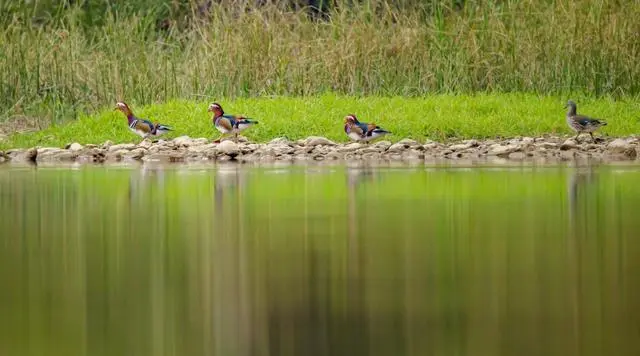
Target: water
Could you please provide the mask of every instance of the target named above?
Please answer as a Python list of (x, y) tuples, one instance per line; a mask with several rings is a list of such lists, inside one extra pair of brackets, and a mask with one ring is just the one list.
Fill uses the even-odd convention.
[(0, 355), (636, 355), (640, 354), (640, 215), (640, 171), (633, 167), (391, 168), (372, 169), (339, 167), (252, 168), (230, 165), (218, 169), (193, 167), (125, 168), (0, 168)]

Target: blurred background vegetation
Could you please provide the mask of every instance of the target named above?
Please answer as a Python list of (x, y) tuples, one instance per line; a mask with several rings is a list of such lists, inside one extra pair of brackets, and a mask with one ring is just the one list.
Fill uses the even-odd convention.
[(94, 111), (121, 99), (140, 105), (180, 98), (202, 100), (238, 97), (282, 95), (300, 96), (331, 92), (350, 95), (419, 96), (435, 93), (522, 92), (545, 94), (576, 94), (592, 96), (635, 97), (640, 93), (640, 2), (631, 0), (422, 0), (350, 0), (235, 0), (131, 1), (81, 0), (6, 1), (0, 1), (0, 120), (39, 126), (75, 117), (79, 112)]

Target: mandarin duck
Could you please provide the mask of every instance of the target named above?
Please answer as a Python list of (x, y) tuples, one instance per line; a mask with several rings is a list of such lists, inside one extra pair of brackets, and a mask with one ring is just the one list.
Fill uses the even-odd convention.
[(237, 142), (238, 133), (258, 123), (258, 121), (241, 116), (231, 115), (225, 115), (223, 110), (220, 104), (214, 102), (208, 107), (208, 112), (213, 112), (212, 120), (215, 127), (222, 134), (219, 139), (218, 139), (213, 142), (220, 142), (223, 137), (228, 134), (234, 134), (234, 140)]
[(570, 99), (565, 106), (568, 110), (566, 116), (566, 121), (569, 127), (577, 133), (576, 137), (573, 139), (577, 141), (578, 137), (581, 133), (588, 132), (593, 140), (596, 141), (592, 133), (603, 126), (608, 125), (605, 121), (598, 119), (589, 117), (582, 115), (577, 114), (577, 104)]
[(359, 122), (355, 115), (351, 114), (345, 117), (345, 123), (344, 130), (348, 137), (356, 141), (361, 141), (368, 142), (372, 140), (391, 133), (390, 131), (385, 130), (374, 123), (369, 123)]
[(152, 123), (151, 121), (139, 118), (134, 115), (132, 111), (126, 103), (122, 102), (117, 102), (114, 110), (118, 110), (124, 113), (127, 118), (128, 122), (129, 130), (143, 138), (143, 140), (150, 136), (154, 136), (158, 137), (170, 131), (172, 131), (172, 127), (162, 124), (156, 123)]

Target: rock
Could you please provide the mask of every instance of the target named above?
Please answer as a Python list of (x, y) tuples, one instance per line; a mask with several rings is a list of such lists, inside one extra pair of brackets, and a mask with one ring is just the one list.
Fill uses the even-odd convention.
[(493, 144), (493, 145), (489, 147), (488, 155), (499, 156), (506, 156), (513, 152), (520, 150), (520, 147), (517, 145), (507, 145)]
[(356, 142), (354, 143), (350, 143), (340, 147), (336, 150), (339, 152), (345, 153), (348, 152), (352, 152), (357, 150), (363, 147), (365, 147), (366, 146), (360, 143)]
[(194, 144), (193, 140), (188, 136), (185, 135), (174, 138), (172, 141), (175, 146), (181, 146), (188, 147)]
[(279, 138), (275, 138), (270, 141), (269, 141), (267, 145), (284, 145), (293, 146), (294, 144), (290, 141), (288, 139), (281, 137), (277, 137)]
[[(149, 139), (144, 139), (142, 142), (137, 145), (138, 148), (142, 148), (147, 149), (151, 148), (153, 146), (153, 142)], [(163, 143), (164, 145), (164, 142)]]
[(143, 157), (144, 157), (147, 152), (144, 148), (137, 148), (130, 151), (122, 150), (118, 151), (120, 152), (124, 152), (121, 154), (122, 158), (127, 159), (139, 160)]
[(374, 147), (382, 149), (382, 151), (386, 151), (392, 144), (390, 141), (386, 141), (382, 140), (384, 141), (379, 141), (377, 142), (373, 145)]
[(327, 159), (339, 160), (344, 159), (345, 155), (345, 153), (337, 151), (332, 151), (327, 154)]
[(397, 143), (393, 144), (387, 149), (387, 152), (400, 153), (407, 149), (408, 147), (403, 144)]
[(221, 140), (221, 142), (227, 141), (231, 141), (237, 143), (248, 143), (248, 139), (246, 137), (239, 135), (237, 138), (237, 139), (232, 136), (226, 137)]
[(628, 140), (618, 138), (614, 140), (607, 145), (606, 151), (609, 156), (613, 156), (617, 155), (626, 157), (630, 159), (636, 159), (637, 155), (636, 145), (632, 143)]
[(78, 156), (77, 152), (73, 152), (69, 150), (57, 148), (48, 147), (37, 149), (36, 161), (39, 162), (65, 161), (75, 161), (76, 157)]
[(219, 144), (216, 144), (211, 143), (209, 144), (190, 146), (186, 150), (191, 153), (200, 153), (208, 151), (213, 149), (214, 151), (218, 145)]
[(65, 146), (65, 150), (66, 149), (73, 151), (79, 151), (83, 149), (84, 147), (80, 144), (76, 142), (72, 143)]
[(535, 139), (531, 137), (523, 137), (521, 140), (522, 144), (526, 145), (530, 145), (534, 143), (535, 141)]
[(449, 147), (449, 149), (450, 149), (454, 151), (466, 150), (473, 147), (477, 147), (479, 144), (477, 140), (473, 139), (471, 140), (466, 140), (459, 144), (456, 144)]
[(296, 150), (294, 148), (288, 145), (284, 144), (280, 144), (272, 146), (268, 147), (273, 151), (276, 156), (280, 156), (289, 154), (293, 154)]
[(28, 149), (15, 149), (6, 151), (6, 156), (13, 162), (35, 162), (37, 155), (37, 148), (30, 148)]
[(560, 146), (560, 150), (564, 150), (563, 151), (572, 149), (576, 149), (578, 148), (577, 143), (573, 138), (568, 138), (570, 139), (565, 140), (563, 144)]
[(123, 150), (132, 150), (136, 148), (136, 145), (131, 143), (122, 144), (110, 145), (106, 145), (106, 142), (104, 146), (105, 147), (107, 147), (110, 152), (114, 151)]
[(228, 140), (226, 140), (217, 145), (217, 150), (222, 153), (233, 158), (240, 154), (240, 150), (238, 144), (232, 141)]
[(81, 163), (104, 163), (107, 157), (106, 150), (98, 148), (91, 148), (93, 149), (88, 149), (80, 152), (76, 158), (76, 162)]
[(337, 144), (332, 141), (324, 137), (315, 136), (311, 136), (306, 138), (306, 139), (302, 141), (302, 145), (307, 146), (316, 146), (321, 145), (334, 146)]
[(610, 142), (607, 146), (607, 151), (613, 153), (622, 153), (630, 149), (635, 149), (635, 145), (629, 142), (628, 140), (619, 138)]
[(423, 146), (415, 140), (406, 138), (397, 142), (397, 144), (401, 144), (408, 148), (409, 147), (414, 147)]
[(424, 158), (424, 154), (423, 152), (416, 149), (408, 149), (402, 153), (402, 159), (405, 160), (423, 160)]
[(526, 156), (526, 154), (522, 152), (513, 152), (508, 155), (508, 157), (509, 159), (514, 160), (521, 160), (525, 158)]

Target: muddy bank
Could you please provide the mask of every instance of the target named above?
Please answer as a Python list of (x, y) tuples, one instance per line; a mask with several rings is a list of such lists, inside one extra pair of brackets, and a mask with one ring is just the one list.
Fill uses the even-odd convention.
[(410, 139), (404, 139), (396, 143), (381, 141), (368, 144), (354, 143), (336, 143), (324, 137), (309, 137), (295, 142), (279, 137), (267, 143), (252, 143), (241, 137), (238, 143), (227, 140), (220, 143), (212, 143), (210, 139), (182, 136), (171, 140), (163, 140), (153, 143), (146, 140), (139, 144), (115, 144), (108, 142), (99, 145), (71, 143), (64, 148), (46, 147), (37, 147), (26, 149), (13, 149), (0, 152), (0, 162), (31, 162), (40, 163), (71, 162), (100, 164), (133, 161), (170, 163), (175, 162), (215, 162), (232, 161), (252, 163), (283, 161), (297, 162), (312, 161), (421, 161), (429, 162), (447, 160), (479, 161), (492, 160), (550, 162), (577, 160), (612, 161), (639, 161), (640, 141), (637, 137), (609, 138), (593, 142), (588, 136), (577, 142), (571, 138), (547, 136), (543, 137), (524, 137), (508, 139), (470, 140), (453, 141), (444, 143), (431, 141), (421, 142)]

